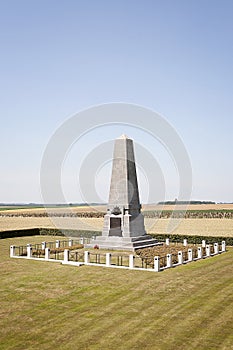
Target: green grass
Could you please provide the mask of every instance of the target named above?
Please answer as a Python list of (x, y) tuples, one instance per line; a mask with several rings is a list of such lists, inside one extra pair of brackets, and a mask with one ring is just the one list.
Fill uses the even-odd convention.
[(33, 209), (44, 208), (44, 205), (3, 205), (5, 206), (0, 206), (0, 211), (8, 210), (12, 210), (27, 209)]
[[(23, 237), (1, 240), (1, 270), (0, 293), (1, 297), (0, 320), (0, 350), (61, 349), (67, 350), (76, 349), (167, 349), (199, 349), (233, 349), (233, 249), (229, 248), (228, 253), (158, 273), (85, 266), (79, 267), (66, 266), (61, 264), (9, 258), (9, 246), (14, 243), (16, 245), (41, 241), (41, 237)], [(57, 237), (43, 237), (43, 240), (59, 239)]]

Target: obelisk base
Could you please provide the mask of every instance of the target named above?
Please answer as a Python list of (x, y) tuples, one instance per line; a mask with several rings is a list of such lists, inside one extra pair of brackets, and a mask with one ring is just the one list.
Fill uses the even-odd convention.
[(115, 215), (108, 212), (104, 217), (104, 223), (102, 235), (105, 237), (110, 236), (114, 236), (127, 238), (132, 237), (137, 237), (145, 235), (146, 233), (144, 225), (144, 218), (142, 214), (140, 213), (134, 216), (129, 214), (119, 215)]
[(91, 240), (90, 244), (85, 245), (85, 248), (93, 248), (95, 247), (101, 249), (130, 251), (134, 251), (138, 249), (146, 248), (158, 245), (160, 245), (163, 243), (160, 243), (149, 235), (146, 234), (142, 236), (133, 237), (129, 237), (107, 236), (98, 236), (94, 239)]

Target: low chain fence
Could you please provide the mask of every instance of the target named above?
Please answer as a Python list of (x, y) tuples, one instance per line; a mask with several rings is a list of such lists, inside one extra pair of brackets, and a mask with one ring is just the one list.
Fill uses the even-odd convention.
[(63, 253), (65, 249), (67, 249), (71, 250), (83, 248), (85, 244), (89, 243), (91, 239), (82, 237), (80, 238), (64, 240), (59, 240), (48, 242), (44, 242), (32, 244), (28, 244), (24, 246), (15, 246), (14, 251), (14, 255), (17, 256), (27, 256), (28, 254), (29, 249), (31, 257), (40, 258), (44, 258), (45, 256), (46, 249), (49, 249), (50, 253), (50, 258), (55, 260), (59, 253)]
[(89, 263), (92, 264), (106, 264), (106, 256), (105, 254), (97, 253), (90, 253), (89, 256)]
[[(69, 240), (50, 242), (43, 242), (40, 244), (29, 244), (25, 246), (10, 246), (10, 257), (15, 258), (23, 258), (40, 260), (61, 262), (64, 264), (82, 265), (101, 266), (142, 270), (161, 271), (173, 267), (219, 254), (226, 251), (226, 244), (224, 240), (220, 245), (217, 243), (210, 245), (203, 241), (201, 246), (188, 246), (186, 241), (182, 250), (171, 250), (169, 254), (164, 254), (164, 250), (160, 250), (163, 254), (153, 255), (153, 250), (150, 256), (140, 256), (140, 250), (137, 254), (111, 253), (105, 253), (96, 251), (81, 251), (84, 241), (82, 237), (81, 240)], [(163, 246), (166, 247), (170, 244), (167, 239)]]
[(136, 256), (134, 259), (134, 266), (135, 268), (146, 269), (153, 268), (153, 262), (151, 258), (141, 258)]
[(128, 267), (129, 265), (129, 255), (124, 254), (122, 255), (116, 254), (112, 254), (111, 257), (111, 265), (117, 266), (121, 266)]
[(69, 261), (74, 262), (79, 262), (83, 263), (84, 261), (84, 254), (82, 251), (81, 253), (77, 251), (70, 251), (69, 254)]
[(27, 256), (27, 246), (15, 246), (15, 256)]

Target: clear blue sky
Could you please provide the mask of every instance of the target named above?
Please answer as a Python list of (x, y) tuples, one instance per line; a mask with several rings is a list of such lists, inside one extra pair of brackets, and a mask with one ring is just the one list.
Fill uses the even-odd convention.
[[(233, 166), (232, 158), (233, 142), (233, 43), (233, 2), (229, 0), (214, 0), (112, 1), (44, 0), (24, 1), (10, 0), (0, 2), (0, 91), (1, 145), (0, 202), (41, 202), (39, 176), (41, 160), (47, 143), (54, 131), (72, 114), (96, 104), (111, 102), (127, 102), (142, 105), (161, 113), (173, 126), (182, 139), (190, 156), (193, 172), (193, 199), (233, 202), (233, 188), (232, 184)], [(68, 193), (68, 200), (78, 202), (82, 199), (72, 190), (68, 170), (64, 180)], [(108, 128), (102, 132), (103, 142), (117, 136), (117, 130)], [(173, 199), (176, 194), (172, 190), (172, 178), (168, 179), (166, 199)], [(91, 146), (96, 147), (95, 139), (91, 138)], [(86, 141), (90, 144), (90, 137)]]

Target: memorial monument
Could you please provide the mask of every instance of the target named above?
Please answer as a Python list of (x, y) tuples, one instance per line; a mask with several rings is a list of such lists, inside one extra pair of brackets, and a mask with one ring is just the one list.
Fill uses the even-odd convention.
[(153, 246), (158, 244), (157, 240), (146, 234), (144, 223), (144, 217), (141, 212), (141, 206), (139, 196), (137, 177), (134, 153), (133, 140), (128, 138), (126, 135), (123, 135), (115, 140), (113, 159), (111, 182), (107, 212), (104, 218), (104, 223), (102, 236), (97, 236), (95, 240), (92, 240), (91, 245), (97, 245), (101, 248), (110, 249), (132, 250), (140, 248)]

